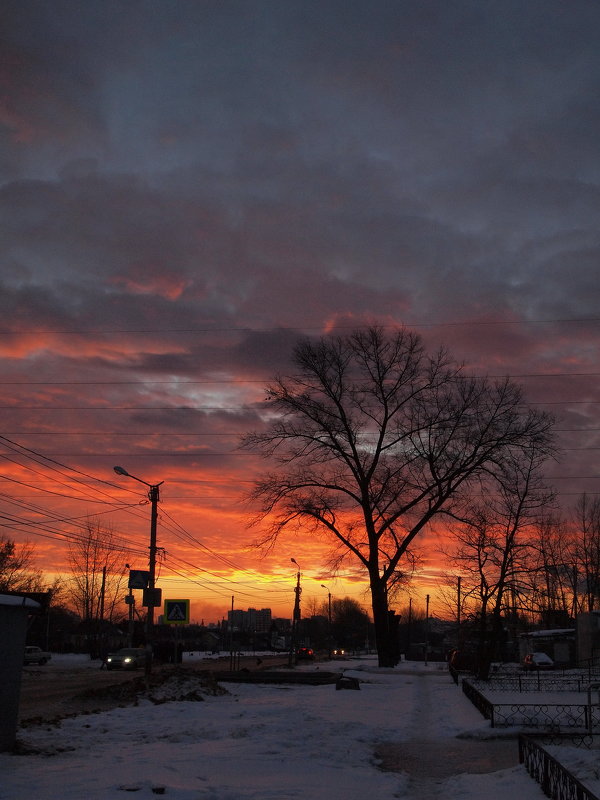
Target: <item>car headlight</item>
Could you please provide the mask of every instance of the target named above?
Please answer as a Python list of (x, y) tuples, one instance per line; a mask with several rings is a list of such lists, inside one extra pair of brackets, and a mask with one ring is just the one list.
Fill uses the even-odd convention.
[(130, 663), (132, 662), (132, 658), (130, 657), (125, 657), (124, 659), (124, 663)]

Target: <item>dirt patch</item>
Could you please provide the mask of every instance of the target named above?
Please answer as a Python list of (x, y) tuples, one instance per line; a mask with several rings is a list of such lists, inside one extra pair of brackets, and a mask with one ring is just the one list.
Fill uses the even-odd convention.
[(144, 676), (136, 676), (127, 680), (89, 688), (64, 697), (59, 703), (55, 702), (38, 709), (36, 714), (22, 718), (20, 723), (23, 727), (43, 723), (56, 723), (62, 719), (83, 714), (97, 713), (120, 707), (136, 706), (143, 698), (157, 704), (172, 701), (203, 701), (205, 696), (216, 696), (229, 693), (219, 685), (211, 674), (207, 672), (183, 670), (176, 667), (172, 669), (164, 669), (151, 675), (148, 682)]
[(515, 739), (469, 740), (412, 741), (397, 743), (383, 743), (377, 746), (375, 753), (380, 769), (393, 772), (407, 772), (411, 777), (441, 780), (462, 773), (476, 774), (493, 772), (515, 766), (519, 763), (518, 743)]

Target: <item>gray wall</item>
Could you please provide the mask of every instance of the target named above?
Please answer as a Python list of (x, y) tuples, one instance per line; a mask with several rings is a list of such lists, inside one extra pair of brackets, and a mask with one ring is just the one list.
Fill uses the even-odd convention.
[(32, 611), (23, 605), (3, 605), (0, 600), (0, 751), (10, 750), (15, 744), (18, 716), (24, 650), (26, 638), (28, 614)]

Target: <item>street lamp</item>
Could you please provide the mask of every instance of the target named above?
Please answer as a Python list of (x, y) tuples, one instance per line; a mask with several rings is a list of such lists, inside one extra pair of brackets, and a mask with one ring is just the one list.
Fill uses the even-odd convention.
[(329, 630), (328, 641), (328, 657), (331, 661), (332, 649), (332, 605), (331, 607), (332, 596), (330, 591), (327, 586), (321, 583), (321, 588), (327, 589), (328, 595), (328, 626)]
[(156, 564), (156, 554), (157, 548), (156, 544), (159, 492), (159, 488), (163, 482), (152, 484), (130, 473), (121, 466), (114, 466), (114, 472), (119, 475), (129, 477), (149, 487), (148, 495), (151, 505), (151, 519), (149, 553), (149, 572), (148, 587), (145, 593), (144, 604), (147, 608), (146, 625), (146, 654), (145, 673), (146, 677), (150, 676), (152, 665), (154, 614), (154, 608), (161, 605), (160, 596), (160, 590), (156, 590), (155, 584)]
[(298, 629), (301, 617), (300, 604), (300, 596), (302, 591), (300, 583), (301, 574), (298, 562), (294, 558), (290, 558), (291, 562), (297, 566), (297, 577), (295, 589), (295, 601), (292, 622), (292, 629), (290, 645), (289, 667), (293, 666), (296, 641)]

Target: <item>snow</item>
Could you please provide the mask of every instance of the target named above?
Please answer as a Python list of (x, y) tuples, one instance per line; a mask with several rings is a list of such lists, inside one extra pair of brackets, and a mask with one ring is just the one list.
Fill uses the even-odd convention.
[[(336, 690), (335, 686), (222, 684), (228, 693), (220, 696), (204, 695), (204, 702), (184, 701), (157, 703), (142, 698), (137, 706), (63, 719), (59, 724), (20, 728), (18, 738), (24, 755), (0, 754), (0, 800), (16, 800), (34, 796), (40, 800), (104, 800), (128, 796), (130, 792), (139, 800), (148, 800), (162, 794), (171, 800), (326, 800), (364, 800), (369, 797), (410, 798), (452, 798), (456, 800), (506, 800), (507, 796), (538, 800), (545, 798), (540, 788), (517, 763), (518, 744), (514, 737), (507, 746), (515, 749), (514, 767), (471, 774), (447, 755), (457, 743), (468, 749), (474, 741), (493, 750), (494, 737), (507, 735), (492, 730), (440, 665), (403, 662), (393, 669), (379, 669), (372, 658), (310, 665), (298, 669), (336, 669), (360, 680), (360, 690)], [(376, 756), (377, 748), (390, 743), (395, 746), (411, 745), (423, 754), (406, 772), (383, 771)]]
[(596, 796), (600, 796), (600, 754), (598, 746), (589, 749), (565, 746), (544, 745), (544, 749), (565, 767)]

